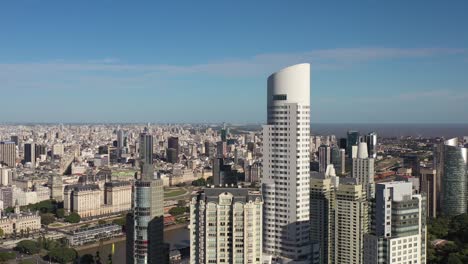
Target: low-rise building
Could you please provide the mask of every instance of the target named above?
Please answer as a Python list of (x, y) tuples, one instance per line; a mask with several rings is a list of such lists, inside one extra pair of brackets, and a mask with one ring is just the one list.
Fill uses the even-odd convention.
[(117, 237), (122, 235), (122, 230), (121, 226), (114, 224), (104, 224), (106, 225), (93, 226), (95, 227), (82, 228), (75, 230), (67, 234), (66, 236), (70, 246), (78, 246), (90, 243), (94, 243), (103, 240), (107, 240), (112, 238)]

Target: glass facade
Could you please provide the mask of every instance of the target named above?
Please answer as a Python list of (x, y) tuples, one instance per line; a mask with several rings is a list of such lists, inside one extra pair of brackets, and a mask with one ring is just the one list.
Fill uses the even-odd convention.
[(467, 212), (467, 176), (468, 178), (467, 169), (467, 149), (457, 146), (456, 142), (447, 141), (444, 147), (444, 175), (442, 181), (442, 205), (441, 209), (444, 215), (451, 216), (462, 214)]

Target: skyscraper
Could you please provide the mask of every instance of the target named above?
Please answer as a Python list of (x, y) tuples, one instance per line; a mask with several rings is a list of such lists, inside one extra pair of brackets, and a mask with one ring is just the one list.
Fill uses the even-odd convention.
[(336, 220), (335, 224), (336, 234), (334, 251), (335, 249), (334, 263), (351, 263), (358, 264), (363, 263), (364, 234), (368, 232), (369, 228), (368, 215), (368, 204), (365, 192), (361, 184), (357, 184), (353, 183), (348, 183), (340, 184), (336, 193)]
[(373, 217), (372, 229), (369, 235), (365, 235), (364, 250), (364, 263), (368, 264), (381, 263), (418, 263), (422, 264), (426, 263), (426, 225), (425, 200), (423, 196), (413, 194), (412, 183), (408, 182), (388, 182), (376, 184), (375, 205), (372, 211)]
[(468, 192), (467, 188), (468, 168), (468, 149), (459, 145), (458, 138), (452, 138), (439, 144), (436, 151), (435, 156), (436, 169), (438, 174), (437, 179), (440, 183), (441, 188), (440, 197), (440, 207), (442, 214), (449, 216), (453, 216), (465, 213), (467, 212), (467, 204)]
[(372, 132), (368, 134), (365, 137), (368, 149), (368, 153), (370, 158), (377, 158), (377, 134), (376, 132)]
[(319, 168), (319, 172), (325, 172), (327, 167), (331, 162), (331, 151), (329, 146), (325, 145), (321, 145), (318, 149)]
[(193, 195), (190, 204), (190, 264), (197, 264), (219, 263), (256, 264), (262, 264), (262, 219), (263, 201), (260, 192), (256, 191), (251, 191), (241, 188), (215, 188), (207, 188)]
[(179, 148), (180, 150), (179, 143), (179, 138), (177, 137), (169, 137), (168, 140), (168, 149), (174, 149), (175, 151), (176, 160), (175, 161), (171, 161), (171, 163), (177, 163), (178, 161), (178, 157), (180, 153)]
[(309, 233), (310, 227), (309, 202), (309, 175), (310, 171), (309, 164), (310, 145), (309, 141), (310, 127), (310, 64), (299, 64), (282, 69), (268, 77), (267, 106), (267, 125), (263, 126), (263, 166), (264, 172), (262, 180), (262, 191), (264, 198), (264, 253), (277, 262), (285, 261), (306, 262), (310, 257), (310, 244)]
[(438, 206), (439, 200), (439, 187), (437, 184), (438, 180), (437, 179), (437, 175), (438, 175), (436, 170), (431, 168), (422, 168), (420, 171), (420, 178), (419, 176), (420, 184), (420, 189), (422, 194), (425, 194), (426, 198), (426, 213), (429, 218), (436, 218), (439, 210)]
[(36, 151), (35, 144), (33, 143), (25, 143), (24, 146), (24, 163), (30, 162), (34, 168), (35, 165), (36, 158), (35, 149)]
[(357, 131), (348, 131), (347, 133), (346, 148), (346, 152), (348, 156), (351, 156), (352, 154), (352, 146), (355, 146), (359, 144), (360, 138), (360, 133)]
[(339, 178), (334, 175), (330, 175), (327, 173), (311, 173), (310, 194), (310, 206), (311, 242), (318, 245), (319, 249), (319, 258), (318, 263), (325, 264), (334, 263), (335, 249), (335, 234), (337, 230), (335, 228), (336, 194), (336, 189), (338, 188)]
[(331, 162), (337, 172), (337, 173), (344, 174), (345, 172), (345, 164), (346, 160), (345, 155), (345, 149), (341, 149), (337, 146), (333, 146), (331, 149)]
[(16, 163), (16, 146), (14, 142), (10, 141), (4, 141), (0, 142), (0, 163), (3, 163), (10, 167), (15, 167)]
[(367, 143), (362, 142), (358, 144), (357, 153), (353, 153), (352, 162), (352, 177), (357, 179), (358, 183), (363, 185), (364, 189), (362, 190), (366, 193), (366, 197), (370, 198), (374, 198), (374, 174), (375, 176), (374, 164), (375, 160), (369, 157), (367, 150)]
[(164, 218), (163, 203), (164, 199), (163, 184), (162, 179), (155, 179), (154, 175), (153, 160), (153, 138), (145, 128), (145, 132), (141, 133), (140, 138), (140, 156), (141, 178), (135, 182), (133, 193), (133, 201), (132, 208), (133, 213), (127, 216), (128, 225), (129, 229), (127, 235), (127, 263), (148, 264), (168, 263), (168, 254), (164, 240)]

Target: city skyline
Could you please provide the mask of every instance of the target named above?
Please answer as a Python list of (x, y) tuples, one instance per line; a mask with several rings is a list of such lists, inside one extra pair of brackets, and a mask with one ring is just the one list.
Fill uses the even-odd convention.
[(286, 66), (304, 62), (311, 63), (311, 123), (467, 123), (468, 119), (460, 114), (468, 111), (466, 103), (468, 79), (464, 71), (468, 64), (468, 38), (459, 25), (468, 23), (464, 13), (467, 3), (457, 2), (442, 6), (432, 2), (424, 2), (424, 6), (414, 3), (381, 3), (341, 4), (339, 8), (332, 5), (297, 2), (286, 6), (278, 2), (254, 5), (245, 3), (212, 3), (209, 8), (190, 3), (183, 5), (144, 3), (136, 5), (82, 2), (69, 5), (57, 2), (43, 3), (33, 1), (26, 3), (2, 3), (0, 10), (0, 28), (6, 37), (0, 44), (0, 90), (5, 100), (0, 106), (0, 111), (5, 113), (0, 122), (46, 122), (113, 123), (117, 122), (200, 123), (266, 123), (265, 76)]

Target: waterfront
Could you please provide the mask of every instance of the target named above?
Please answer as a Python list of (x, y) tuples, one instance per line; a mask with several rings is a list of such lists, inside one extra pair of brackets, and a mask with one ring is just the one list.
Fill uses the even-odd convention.
[[(184, 227), (175, 229), (165, 230), (164, 234), (166, 243), (170, 244), (171, 249), (175, 249), (187, 247), (189, 246), (189, 230)], [(96, 255), (96, 251), (100, 251), (101, 260), (107, 260), (108, 256), (111, 252), (112, 248), (112, 244), (108, 244), (106, 245), (98, 246), (91, 248), (87, 248), (82, 250), (78, 250), (79, 257), (87, 254)], [(114, 264), (124, 264), (126, 257), (126, 251), (125, 238), (113, 244), (115, 245), (115, 250), (114, 255), (112, 259)]]

